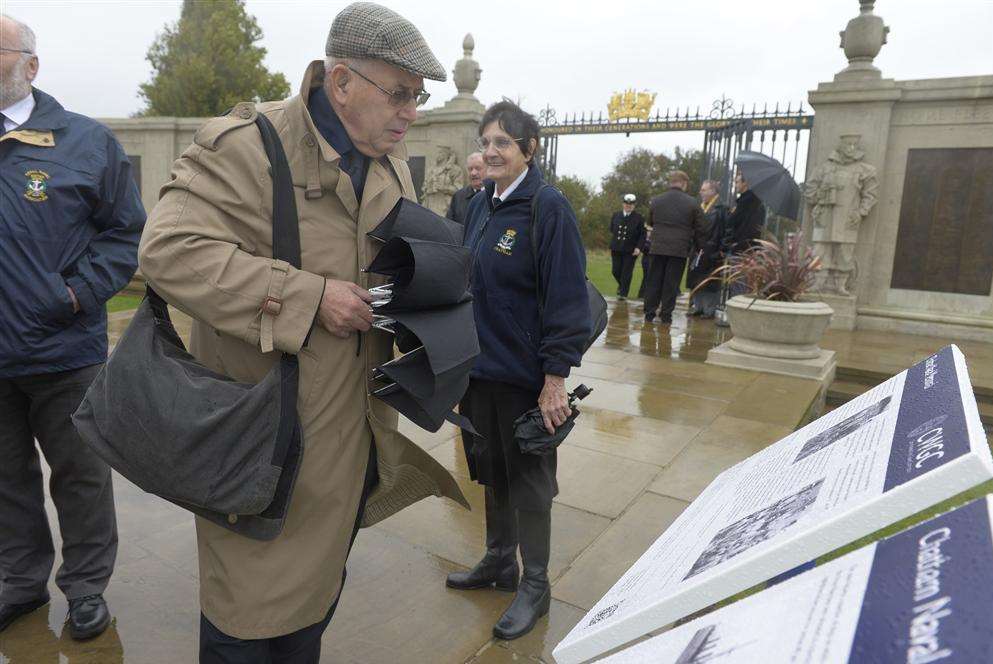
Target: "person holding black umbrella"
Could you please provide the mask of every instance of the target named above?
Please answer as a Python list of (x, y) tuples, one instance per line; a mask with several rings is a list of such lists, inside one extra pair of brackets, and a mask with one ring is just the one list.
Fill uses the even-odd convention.
[(756, 240), (760, 238), (765, 224), (766, 216), (766, 209), (763, 203), (750, 188), (742, 173), (737, 172), (734, 182), (735, 190), (738, 195), (736, 203), (728, 219), (722, 244), (722, 252), (726, 255), (741, 253), (754, 246)]
[[(467, 215), (465, 245), (474, 252), (470, 286), (480, 349), (465, 398), (472, 421), (480, 435), (463, 438), (471, 477), (485, 486), (486, 554), (473, 569), (448, 575), (446, 585), (455, 589), (495, 588), (518, 593), (492, 630), (496, 637), (513, 640), (529, 632), (550, 607), (550, 586), (547, 570), (550, 552), (550, 508), (557, 492), (555, 452), (545, 455), (523, 454), (514, 438), (514, 419), (538, 405), (549, 434), (565, 423), (572, 412), (564, 383), (572, 368), (579, 365), (591, 327), (589, 299), (585, 281), (585, 252), (574, 213), (563, 194), (546, 183), (534, 160), (539, 143), (539, 126), (534, 118), (510, 101), (502, 101), (487, 109), (480, 124), (478, 144), (486, 162), (488, 177), (483, 193), (472, 198)], [(518, 588), (517, 546), (525, 568)], [(532, 214), (535, 205), (538, 210), (532, 227)]]

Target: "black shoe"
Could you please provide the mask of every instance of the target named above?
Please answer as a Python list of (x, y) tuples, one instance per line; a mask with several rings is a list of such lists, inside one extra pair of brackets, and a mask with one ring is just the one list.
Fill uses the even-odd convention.
[(659, 320), (660, 325), (671, 325), (673, 321), (672, 317), (670, 316), (664, 316), (666, 317), (661, 317)]
[(446, 580), (446, 587), (463, 590), (485, 588), (495, 586), (497, 590), (512, 592), (517, 589), (520, 571), (517, 561), (517, 530), (515, 510), (509, 506), (498, 505), (491, 487), (486, 487), (484, 496), (485, 504), (487, 541), (487, 550), (481, 561), (469, 571), (450, 573)]
[(70, 634), (74, 640), (84, 640), (93, 638), (103, 633), (110, 624), (110, 615), (106, 603), (101, 594), (95, 594), (69, 600), (69, 609), (67, 619)]
[(647, 314), (649, 315), (645, 315), (644, 320), (645, 323), (649, 323), (649, 324), (653, 323), (655, 319), (655, 315)]
[(625, 295), (621, 295), (619, 293), (616, 297), (617, 301), (624, 301), (627, 299)]
[(493, 629), (494, 637), (506, 640), (516, 639), (530, 632), (540, 618), (548, 613), (550, 607), (551, 591), (547, 571), (550, 549), (550, 511), (530, 511), (520, 510), (518, 514), (519, 520), (521, 554), (524, 562), (524, 573), (518, 590), (511, 604), (497, 622)]
[(4, 603), (0, 603), (0, 632), (2, 632), (20, 617), (30, 613), (48, 603), (50, 598), (47, 594), (44, 597), (30, 602), (13, 604)]

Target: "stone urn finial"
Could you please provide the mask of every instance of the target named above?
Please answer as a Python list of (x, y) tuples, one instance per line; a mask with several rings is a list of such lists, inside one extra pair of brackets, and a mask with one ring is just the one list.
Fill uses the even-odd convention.
[(849, 65), (836, 76), (843, 78), (881, 78), (881, 71), (873, 65), (873, 60), (887, 41), (889, 27), (885, 26), (882, 18), (873, 14), (875, 0), (860, 0), (860, 15), (850, 20), (845, 30), (840, 32), (841, 40), (840, 45), (849, 61)]
[(474, 37), (470, 34), (466, 34), (463, 43), (464, 56), (456, 62), (453, 72), (454, 81), (460, 96), (473, 97), (474, 92), (478, 86), (481, 76), (481, 66), (471, 57), (475, 46)]

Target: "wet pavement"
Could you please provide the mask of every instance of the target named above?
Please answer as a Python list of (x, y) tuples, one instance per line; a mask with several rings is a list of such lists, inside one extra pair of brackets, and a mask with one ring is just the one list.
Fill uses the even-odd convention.
[[(324, 637), (322, 662), (367, 664), (551, 662), (550, 650), (719, 472), (789, 433), (805, 420), (818, 392), (816, 382), (703, 364), (708, 349), (728, 337), (729, 331), (678, 312), (673, 326), (643, 325), (640, 302), (612, 302), (609, 327), (568, 382), (571, 387), (583, 382), (594, 388), (573, 433), (559, 451), (560, 494), (554, 503), (550, 573), (553, 583), (552, 609), (531, 634), (511, 643), (493, 640), (489, 631), (513, 596), (493, 590), (461, 592), (444, 587), (445, 574), (475, 564), (483, 548), (482, 490), (469, 480), (456, 429), (448, 425), (433, 435), (402, 422), (402, 431), (452, 471), (472, 505), (472, 513), (439, 498), (428, 499), (359, 534), (348, 565), (348, 579), (335, 617)], [(114, 476), (120, 540), (117, 568), (105, 595), (116, 621), (103, 636), (81, 644), (61, 633), (67, 602), (52, 582), (52, 602), (0, 634), (0, 664), (155, 664), (195, 662), (198, 636), (197, 564), (192, 516)], [(896, 343), (892, 334), (858, 340), (857, 333), (829, 334), (828, 344), (852, 362), (873, 363), (901, 370), (926, 353), (930, 341), (919, 337)], [(112, 315), (111, 336), (115, 341), (127, 323), (127, 313)], [(56, 514), (49, 501), (49, 519), (59, 548)], [(177, 326), (185, 337), (189, 319), (176, 315)], [(980, 345), (965, 355), (990, 352), (989, 346)]]

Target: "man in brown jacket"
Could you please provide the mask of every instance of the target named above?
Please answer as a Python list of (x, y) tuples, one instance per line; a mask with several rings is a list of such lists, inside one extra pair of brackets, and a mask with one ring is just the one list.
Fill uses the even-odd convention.
[[(393, 337), (371, 327), (370, 287), (383, 282), (363, 271), (379, 248), (367, 235), (402, 197), (415, 198), (402, 140), (426, 96), (422, 78), (445, 81), (445, 72), (412, 24), (388, 9), (371, 3), (354, 3), (334, 18), (326, 46), (327, 59), (309, 65), (299, 94), (282, 102), (238, 104), (228, 115), (206, 122), (177, 163), (146, 226), (140, 249), (140, 269), (159, 294), (195, 319), (190, 350), (201, 362), (240, 381), (259, 381), (279, 358), (275, 350), (297, 354), (300, 360), (299, 408), (303, 431), (303, 461), (282, 534), (271, 542), (252, 540), (196, 518), (202, 609), (200, 649), (201, 664), (255, 662), (318, 663), (321, 635), (331, 618), (343, 583), (345, 562), (357, 527), (374, 523), (429, 495), (443, 495), (468, 506), (453, 479), (435, 460), (396, 431), (397, 413), (367, 394), (367, 375), (392, 355)], [(263, 112), (276, 128), (286, 153), (295, 186), (302, 254), (302, 270), (272, 258), (272, 178), (254, 117)]]
[(650, 249), (651, 259), (647, 281), (644, 309), (646, 322), (654, 321), (658, 309), (661, 324), (670, 324), (680, 283), (694, 238), (701, 245), (705, 239), (704, 229), (705, 221), (700, 207), (695, 198), (686, 193), (690, 180), (685, 172), (677, 170), (668, 174), (668, 191), (650, 200), (648, 225), (652, 228)]

